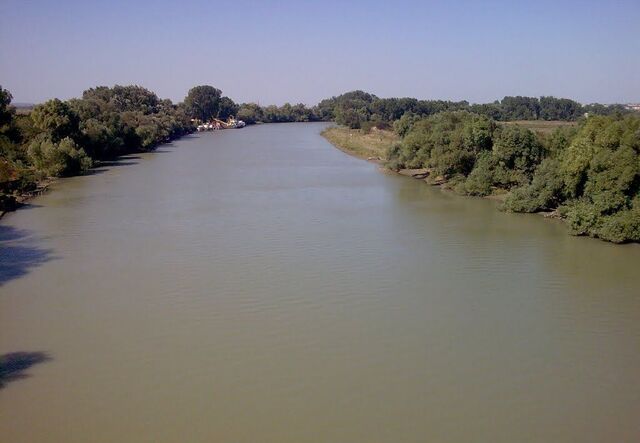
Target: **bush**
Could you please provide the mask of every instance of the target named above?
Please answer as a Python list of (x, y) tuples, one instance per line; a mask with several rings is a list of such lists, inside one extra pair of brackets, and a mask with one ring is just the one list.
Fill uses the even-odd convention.
[(493, 145), (493, 155), (498, 162), (508, 170), (516, 170), (526, 175), (531, 176), (533, 172), (542, 159), (543, 155), (543, 149), (541, 144), (534, 133), (528, 129), (518, 126), (511, 125), (503, 128)]
[(78, 147), (74, 141), (68, 137), (63, 139), (58, 144), (47, 138), (38, 137), (29, 147), (29, 153), (35, 166), (48, 176), (57, 177), (76, 175), (85, 173), (91, 166), (92, 162), (83, 149)]
[(401, 137), (403, 137), (411, 130), (413, 126), (420, 118), (420, 117), (410, 112), (405, 112), (400, 119), (396, 120), (393, 124), (394, 131)]
[(402, 168), (404, 166), (400, 162), (399, 157), (401, 152), (402, 146), (400, 143), (393, 143), (388, 149), (386, 153), (386, 158), (385, 167), (396, 171)]
[(548, 158), (543, 161), (538, 168), (530, 184), (514, 189), (505, 201), (503, 208), (508, 211), (513, 212), (536, 212), (542, 210), (548, 210), (557, 208), (564, 199), (563, 188), (564, 190), (564, 182), (561, 174), (559, 161), (552, 158)]
[(621, 211), (611, 216), (605, 217), (602, 221), (601, 226), (597, 232), (599, 238), (616, 243), (621, 243), (631, 241), (640, 242), (640, 210), (636, 209), (627, 210)]
[[(473, 168), (477, 154), (492, 147), (492, 136), (495, 129), (495, 123), (485, 117), (463, 111), (457, 112), (444, 112), (422, 119), (410, 124), (410, 116), (406, 117), (405, 123), (409, 128), (404, 137), (399, 150), (392, 152), (395, 156), (388, 159), (409, 168), (432, 168), (435, 175), (440, 175), (449, 179), (457, 174), (468, 175)], [(405, 129), (399, 124), (396, 129), (403, 133)]]
[(458, 190), (466, 194), (478, 196), (485, 196), (491, 194), (494, 183), (494, 173), (496, 162), (491, 152), (483, 152), (479, 154), (474, 168), (469, 175), (464, 183), (464, 186), (460, 187)]
[(581, 200), (570, 203), (562, 211), (566, 218), (571, 235), (585, 235), (596, 236), (602, 222), (601, 212), (592, 204), (585, 200)]
[(636, 208), (626, 209), (611, 215), (605, 215), (599, 210), (597, 206), (585, 200), (570, 203), (563, 209), (563, 213), (566, 217), (570, 229), (570, 233), (574, 235), (587, 235), (616, 243), (622, 243), (632, 241), (640, 241), (640, 211)]

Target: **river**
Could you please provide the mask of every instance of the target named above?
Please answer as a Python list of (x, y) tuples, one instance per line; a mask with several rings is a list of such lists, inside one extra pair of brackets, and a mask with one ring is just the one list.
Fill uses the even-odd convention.
[(0, 426), (3, 442), (34, 442), (616, 442), (640, 442), (640, 247), (570, 237), (561, 223), (538, 216), (500, 213), (492, 201), (456, 196), (411, 179), (379, 171), (375, 165), (351, 157), (332, 147), (319, 135), (324, 123), (265, 125), (189, 136), (150, 153), (130, 155), (87, 176), (59, 180), (52, 191), (0, 221), (0, 354), (14, 363), (3, 367), (0, 392)]

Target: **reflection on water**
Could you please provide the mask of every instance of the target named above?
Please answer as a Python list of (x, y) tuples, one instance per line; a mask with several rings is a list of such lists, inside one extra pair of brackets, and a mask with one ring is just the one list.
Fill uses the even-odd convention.
[[(402, 177), (378, 172), (374, 165), (348, 157), (320, 138), (321, 124), (281, 124), (204, 134), (184, 139), (158, 153), (142, 154), (128, 165), (106, 168), (103, 173), (60, 181), (57, 190), (36, 200), (34, 210), (16, 212), (2, 221), (2, 247), (29, 247), (40, 252), (24, 253), (0, 289), (0, 354), (19, 349), (48, 349), (56, 361), (28, 369), (33, 376), (0, 392), (0, 426), (9, 441), (117, 441), (148, 441), (321, 442), (332, 441), (403, 442), (434, 441), (459, 442), (571, 442), (636, 441), (640, 439), (640, 285), (638, 245), (617, 246), (567, 235), (562, 224), (535, 216), (500, 213), (491, 201), (459, 197)], [(9, 267), (14, 254), (2, 253), (0, 265)]]

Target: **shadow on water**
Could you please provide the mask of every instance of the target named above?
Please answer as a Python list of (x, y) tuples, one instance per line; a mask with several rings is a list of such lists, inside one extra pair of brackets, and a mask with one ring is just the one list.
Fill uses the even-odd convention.
[(35, 204), (33, 203), (27, 202), (20, 205), (19, 208), (22, 211), (32, 209), (42, 208), (42, 205)]
[(26, 230), (13, 227), (0, 225), (0, 286), (9, 281), (24, 276), (32, 269), (54, 258), (51, 249), (42, 248), (36, 244), (36, 240), (30, 232)]
[(0, 389), (4, 388), (10, 382), (26, 378), (30, 376), (26, 371), (36, 364), (43, 363), (52, 359), (46, 352), (14, 352), (0, 355)]
[(96, 166), (96, 167), (89, 170), (86, 175), (96, 175), (104, 173), (108, 171), (113, 167), (128, 166), (136, 165), (141, 158), (140, 156), (130, 155), (126, 155), (113, 160), (108, 160), (100, 161)]
[(201, 134), (196, 132), (195, 133), (187, 134), (171, 142), (164, 144), (170, 146), (174, 145), (174, 142), (179, 140), (180, 142), (185, 141), (196, 140), (200, 138)]

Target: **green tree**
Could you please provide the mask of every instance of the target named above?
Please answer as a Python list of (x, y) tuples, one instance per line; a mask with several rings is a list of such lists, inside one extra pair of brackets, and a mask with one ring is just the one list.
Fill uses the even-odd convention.
[(400, 148), (389, 153), (396, 158), (388, 159), (401, 167), (418, 168), (431, 168), (434, 174), (448, 178), (458, 174), (466, 176), (470, 173), (480, 152), (491, 149), (493, 133), (496, 129), (495, 123), (485, 117), (463, 111), (442, 112), (415, 122), (405, 136)]
[(244, 120), (247, 124), (253, 124), (264, 121), (263, 109), (258, 105), (254, 103), (244, 103), (239, 106), (237, 114), (238, 119)]
[(500, 165), (509, 170), (522, 174), (528, 178), (530, 178), (534, 170), (541, 161), (543, 157), (544, 151), (542, 145), (534, 133), (528, 129), (515, 125), (510, 125), (503, 128), (500, 132), (493, 145), (493, 155)]
[(185, 107), (189, 116), (200, 120), (201, 121), (208, 121), (212, 118), (217, 116), (220, 108), (221, 90), (208, 85), (201, 85), (190, 89), (184, 101)]
[(238, 115), (239, 106), (235, 102), (228, 97), (225, 96), (220, 98), (219, 103), (219, 108), (217, 113), (217, 117), (222, 120), (226, 120), (230, 117)]
[(12, 97), (11, 93), (7, 90), (3, 89), (0, 84), (0, 131), (3, 131), (6, 126), (10, 124), (12, 120), (15, 113), (14, 109), (10, 107)]
[(67, 137), (57, 142), (45, 136), (39, 136), (29, 145), (29, 152), (34, 164), (37, 168), (48, 176), (58, 177), (75, 175), (85, 173), (91, 166), (92, 162), (83, 149), (78, 146), (71, 138)]
[(567, 147), (544, 161), (537, 169), (530, 184), (515, 190), (505, 203), (505, 209), (520, 212), (531, 212), (557, 209), (566, 219), (572, 234), (587, 235), (615, 242), (639, 241), (640, 223), (640, 117), (629, 115), (625, 117), (619, 115), (611, 117), (589, 117), (582, 125)]
[(54, 144), (67, 137), (74, 139), (79, 136), (79, 118), (73, 111), (68, 104), (57, 99), (52, 99), (34, 108), (30, 115), (36, 129), (44, 133)]
[(538, 120), (540, 113), (540, 104), (538, 99), (534, 97), (515, 96), (515, 97), (508, 96), (503, 98), (500, 104), (502, 109), (502, 115), (505, 120)]

